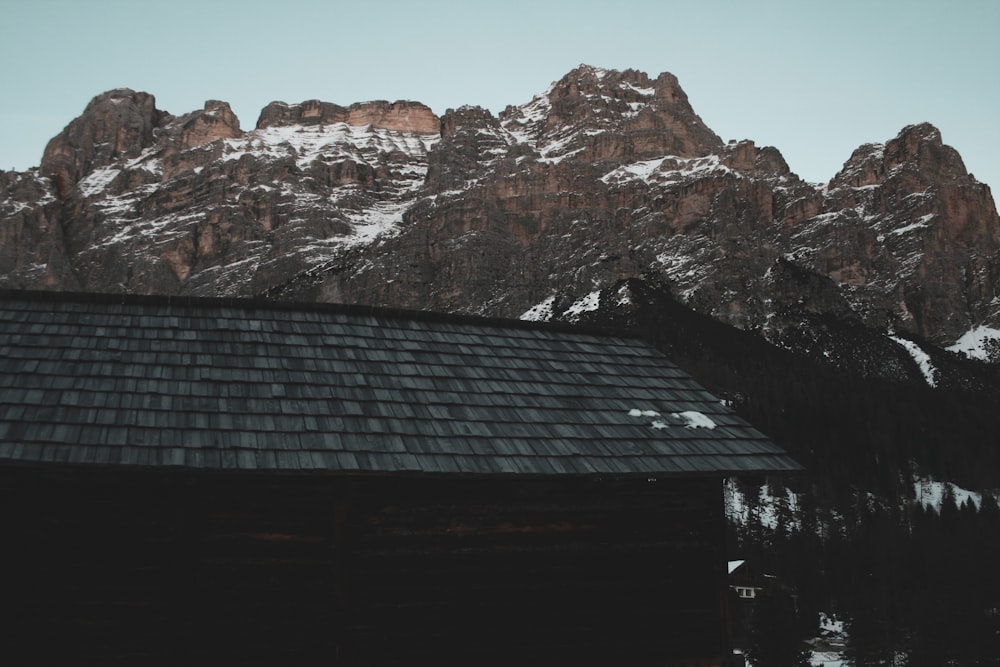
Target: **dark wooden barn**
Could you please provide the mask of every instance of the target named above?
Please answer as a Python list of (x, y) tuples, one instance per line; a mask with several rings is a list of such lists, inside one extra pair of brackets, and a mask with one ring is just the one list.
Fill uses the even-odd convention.
[(363, 665), (579, 665), (720, 665), (728, 654), (724, 611), (727, 585), (722, 477), (796, 470), (796, 463), (645, 342), (622, 332), (351, 307), (149, 297), (8, 292), (0, 294), (0, 509), (3, 581), (0, 653), (43, 662), (61, 661), (141, 664), (215, 661)]

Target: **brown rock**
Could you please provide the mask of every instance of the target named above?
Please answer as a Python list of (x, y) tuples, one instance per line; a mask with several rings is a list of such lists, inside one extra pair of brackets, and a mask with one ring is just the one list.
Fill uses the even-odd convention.
[(195, 112), (184, 117), (178, 150), (187, 150), (218, 139), (231, 139), (243, 136), (243, 132), (240, 128), (239, 121), (228, 103), (215, 100), (210, 100), (205, 103), (203, 111)]
[(427, 134), (437, 134), (440, 130), (439, 120), (427, 106), (417, 102), (399, 101), (392, 103), (385, 101), (376, 101), (352, 104), (349, 108), (317, 100), (311, 100), (298, 104), (290, 105), (283, 102), (272, 102), (262, 111), (257, 123), (257, 130), (268, 127), (298, 125), (306, 126), (342, 123), (358, 127), (369, 126), (380, 129)]
[(440, 130), (440, 121), (430, 108), (418, 102), (402, 101), (391, 103), (384, 101), (374, 101), (349, 106), (346, 123), (355, 126), (363, 126), (370, 125), (374, 128), (421, 134), (438, 134)]
[(57, 136), (47, 144), (40, 166), (40, 173), (52, 179), (60, 196), (66, 196), (81, 178), (95, 168), (107, 165), (123, 157), (137, 157), (143, 149), (154, 144), (154, 132), (172, 118), (168, 113), (156, 109), (153, 95), (128, 89), (117, 89), (95, 97), (87, 106), (83, 114), (72, 122)]
[(289, 104), (279, 101), (271, 102), (261, 112), (256, 125), (257, 129), (295, 125), (308, 126), (346, 122), (347, 114), (347, 109), (342, 106), (317, 100), (311, 100), (296, 104)]

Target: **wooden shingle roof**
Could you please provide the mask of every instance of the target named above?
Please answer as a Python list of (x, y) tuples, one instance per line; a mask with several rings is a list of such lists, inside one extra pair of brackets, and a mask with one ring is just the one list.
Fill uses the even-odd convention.
[(799, 468), (793, 460), (640, 338), (583, 328), (341, 306), (276, 304), (233, 300), (0, 292), (0, 462), (157, 466), (228, 469), (489, 475), (576, 475), (655, 476), (787, 471)]

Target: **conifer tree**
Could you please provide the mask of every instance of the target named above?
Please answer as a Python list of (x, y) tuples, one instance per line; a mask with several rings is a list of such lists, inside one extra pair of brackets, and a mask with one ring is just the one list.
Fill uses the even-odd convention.
[(749, 632), (749, 643), (747, 654), (755, 667), (809, 667), (809, 653), (802, 639), (800, 622), (792, 596), (776, 591), (767, 591), (757, 597)]

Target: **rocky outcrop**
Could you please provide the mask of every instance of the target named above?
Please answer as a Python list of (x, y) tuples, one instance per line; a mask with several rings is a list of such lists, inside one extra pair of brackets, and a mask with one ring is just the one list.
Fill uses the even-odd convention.
[(804, 221), (791, 237), (796, 244), (796, 260), (809, 269), (839, 281), (872, 325), (909, 331), (940, 342), (953, 341), (977, 323), (997, 321), (1000, 247), (1000, 221), (989, 188), (970, 177), (956, 151), (943, 143), (939, 131), (929, 124), (909, 126), (884, 145), (865, 145), (857, 150), (828, 184), (820, 214)]
[(273, 102), (263, 109), (257, 123), (257, 130), (272, 127), (329, 125), (339, 123), (359, 127), (370, 126), (376, 129), (423, 134), (438, 134), (440, 122), (430, 108), (418, 102), (404, 101), (393, 102), (380, 101), (352, 104), (348, 108), (314, 99), (298, 104), (289, 105), (283, 102)]
[(215, 100), (210, 100), (205, 103), (203, 110), (189, 114), (179, 120), (174, 124), (180, 126), (178, 141), (172, 148), (177, 151), (186, 151), (220, 139), (235, 139), (243, 136), (238, 119), (231, 109), (228, 103)]
[(707, 155), (721, 148), (723, 142), (696, 115), (674, 76), (665, 72), (654, 81), (643, 73), (632, 70), (620, 72), (580, 66), (552, 85), (546, 93), (519, 107), (508, 107), (500, 116), (504, 126), (518, 138), (535, 145), (544, 158), (557, 161), (572, 155), (578, 162), (595, 163), (606, 161), (628, 162), (667, 155), (690, 157)]
[(835, 320), (917, 336), (944, 345), (978, 325), (1000, 326), (1000, 223), (989, 189), (968, 175), (960, 158), (929, 124), (910, 126), (884, 144), (862, 145), (825, 187), (805, 183), (793, 173), (777, 149), (747, 140), (724, 142), (700, 120), (674, 76), (580, 66), (529, 101), (495, 115), (477, 106), (447, 110), (440, 118), (419, 102), (368, 102), (344, 106), (315, 100), (294, 104), (274, 102), (263, 109), (255, 129), (244, 132), (227, 104), (210, 100), (203, 109), (176, 117), (156, 109), (151, 95), (124, 90), (102, 94), (49, 145), (38, 173), (2, 174), (0, 186), (0, 284), (7, 286), (210, 295), (259, 295), (284, 299), (342, 301), (510, 316), (579, 318), (596, 308), (624, 308), (634, 279), (652, 280), (691, 308), (785, 344), (801, 345), (811, 322)]
[(82, 115), (73, 121), (56, 137), (49, 142), (44, 152), (40, 167), (41, 174), (51, 179), (60, 195), (67, 196), (81, 179), (94, 170), (124, 159), (137, 157), (142, 150), (154, 142), (154, 132), (172, 117), (168, 114), (156, 109), (154, 96), (124, 88), (107, 92), (94, 98), (87, 106)]

